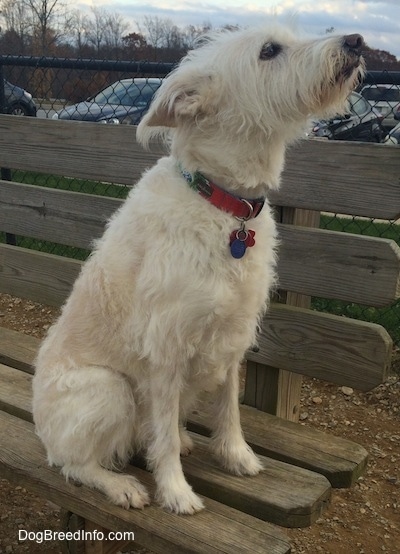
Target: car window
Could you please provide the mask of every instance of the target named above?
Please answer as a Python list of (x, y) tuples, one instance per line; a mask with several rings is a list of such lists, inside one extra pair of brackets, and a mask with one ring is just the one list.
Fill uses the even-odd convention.
[(118, 83), (111, 85), (92, 98), (93, 101), (99, 104), (115, 104), (129, 106), (146, 107), (154, 94), (157, 86), (148, 84), (139, 85), (135, 83), (128, 83), (118, 82)]
[(350, 103), (350, 107), (353, 112), (359, 116), (363, 116), (364, 115), (368, 112), (370, 111), (370, 107), (366, 100), (363, 97), (350, 95), (349, 101)]

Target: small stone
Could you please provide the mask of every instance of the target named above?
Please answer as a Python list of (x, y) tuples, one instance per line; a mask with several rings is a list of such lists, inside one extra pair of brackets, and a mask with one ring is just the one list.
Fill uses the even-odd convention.
[(343, 394), (347, 396), (351, 396), (354, 392), (353, 388), (344, 386), (340, 389)]
[(318, 396), (316, 396), (312, 398), (312, 402), (315, 404), (321, 404), (322, 402), (322, 398)]
[(306, 420), (309, 416), (310, 415), (306, 412), (301, 412), (303, 413), (300, 413), (299, 417), (300, 421), (302, 421)]

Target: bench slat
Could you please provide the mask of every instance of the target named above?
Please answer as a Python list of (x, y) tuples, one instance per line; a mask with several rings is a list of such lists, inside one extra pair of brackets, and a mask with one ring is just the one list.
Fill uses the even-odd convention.
[(17, 297), (26, 298), (41, 303), (54, 306), (61, 306), (69, 294), (81, 268), (82, 262), (75, 260), (32, 250), (0, 244), (0, 290)]
[[(256, 452), (262, 455), (308, 469), (321, 474), (327, 478), (333, 487), (340, 488), (352, 486), (363, 473), (367, 464), (368, 454), (365, 448), (351, 441), (286, 420), (245, 405), (240, 405), (242, 427), (246, 440)], [(206, 396), (200, 406), (189, 415), (188, 428), (199, 433), (208, 435), (210, 426), (210, 399)]]
[[(102, 494), (83, 486), (78, 488), (71, 483), (67, 483), (58, 470), (47, 466), (44, 450), (39, 440), (34, 434), (33, 425), (0, 411), (0, 468), (4, 477), (25, 487), (72, 512), (76, 513), (107, 529), (115, 531), (135, 531), (135, 542), (157, 553), (194, 553), (209, 554), (210, 551), (223, 554), (258, 553), (285, 554), (290, 552), (290, 547), (283, 533), (271, 525), (218, 503), (210, 499), (205, 499), (206, 510), (192, 517), (183, 517), (165, 512), (153, 504), (143, 510), (126, 510), (110, 504)], [(129, 472), (139, 478), (150, 490), (154, 495), (154, 487), (151, 475), (143, 470), (130, 467)]]
[[(324, 230), (304, 228), (292, 225), (277, 224), (281, 240), (278, 259), (279, 286), (283, 289), (304, 294), (360, 303), (378, 307), (390, 304), (400, 293), (400, 248), (391, 240)], [(5, 209), (5, 221), (0, 230), (23, 235), (27, 233), (38, 238), (88, 248), (92, 240), (102, 235), (105, 220), (119, 205), (117, 200), (68, 192), (50, 191), (46, 201), (46, 190), (26, 185), (21, 188), (28, 192), (24, 201), (18, 194), (19, 209)], [(41, 287), (41, 281), (49, 282), (44, 265), (41, 276), (37, 275), (38, 265), (34, 261), (34, 254), (28, 259), (32, 265), (33, 274), (21, 258), (18, 262), (15, 251), (8, 262), (20, 265), (20, 271), (25, 265), (24, 278), (36, 288)], [(16, 268), (10, 267), (4, 269), (5, 279), (9, 275), (13, 276), (10, 286), (20, 288), (14, 280)], [(57, 262), (64, 266), (69, 262), (58, 258), (59, 262), (55, 260), (50, 269), (54, 272)], [(46, 216), (40, 213), (46, 203)], [(2, 199), (9, 205), (13, 200)], [(46, 261), (46, 268), (51, 263), (49, 258)], [(5, 256), (2, 263), (8, 263)], [(36, 200), (30, 199), (29, 192)], [(75, 276), (76, 272), (72, 271), (71, 276)], [(96, 206), (99, 210), (95, 216)]]
[[(334, 141), (304, 140), (288, 151), (281, 191), (270, 194), (271, 201), (277, 205), (395, 220), (400, 216), (400, 204), (398, 194), (398, 176), (400, 172), (400, 162), (397, 149), (375, 144)], [(124, 184), (134, 184), (140, 177), (144, 169), (152, 166), (163, 151), (157, 143), (152, 143), (151, 152), (145, 152), (136, 141), (136, 128), (123, 125), (102, 125), (85, 122), (70, 122), (31, 118), (27, 121), (0, 114), (0, 166)]]
[[(239, 478), (228, 474), (211, 458), (207, 447), (208, 439), (192, 434), (196, 447), (192, 455), (182, 460), (185, 473), (197, 491), (213, 499), (267, 521), (287, 527), (303, 527), (311, 524), (319, 517), (330, 496), (330, 483), (325, 477), (305, 469), (267, 458), (263, 459), (265, 471), (254, 477)], [(13, 415), (32, 422), (31, 407), (31, 376), (20, 371), (0, 365), (0, 381), (2, 388), (0, 399), (0, 408)]]
[[(257, 344), (259, 351), (248, 350), (246, 359), (257, 363), (282, 369), (354, 388), (358, 390), (369, 391), (385, 381), (390, 367), (393, 343), (387, 331), (380, 325), (344, 317), (281, 304), (272, 304), (264, 318)], [(257, 382), (257, 395), (263, 396), (267, 392), (263, 390), (261, 377)], [(255, 406), (255, 397), (252, 402), (248, 397), (245, 402)]]
[[(280, 304), (272, 304), (264, 320), (258, 340), (258, 351), (248, 350), (246, 358), (251, 361), (265, 366), (278, 367), (286, 370), (361, 390), (368, 391), (385, 381), (390, 365), (392, 350), (392, 340), (384, 328), (379, 325), (361, 321)], [(30, 365), (37, 349), (37, 339), (0, 328), (0, 363), (5, 363), (32, 372)], [(258, 370), (257, 391), (246, 389), (245, 403), (255, 406), (257, 397), (262, 397), (266, 392), (263, 387), (265, 368)]]
[(1, 230), (9, 233), (81, 248), (89, 249), (93, 240), (100, 237), (104, 230), (105, 224), (112, 214), (122, 204), (121, 200), (113, 198), (61, 190), (0, 180)]
[(392, 240), (324, 230), (278, 224), (279, 233), (282, 241), (278, 253), (278, 273), (279, 285), (282, 289), (307, 295), (325, 298), (331, 298), (379, 307), (389, 304), (400, 295), (400, 247)]
[[(350, 486), (362, 473), (365, 467), (367, 457), (367, 453), (364, 448), (348, 440), (328, 435), (320, 431), (305, 427), (254, 409), (244, 405), (240, 406), (242, 425), (246, 439), (260, 454), (323, 474), (335, 487), (343, 487)], [(25, 378), (21, 371), (5, 366), (0, 366), (0, 404), (6, 412), (16, 408), (22, 418), (24, 414), (27, 420), (31, 422), (31, 377)], [(189, 428), (207, 436), (209, 427), (210, 401), (207, 395), (190, 416)], [(21, 391), (15, 403), (7, 382), (15, 382)]]
[(0, 167), (47, 173), (78, 178), (132, 185), (138, 180), (145, 169), (152, 166), (160, 156), (161, 150), (153, 144), (154, 152), (145, 153), (136, 141), (136, 127), (125, 125), (104, 125), (86, 122), (68, 122), (34, 118), (18, 121), (8, 115), (0, 115)]
[(303, 140), (287, 152), (285, 169), (282, 175), (282, 185), (280, 190), (269, 195), (271, 202), (282, 206), (385, 219), (396, 219), (400, 217), (399, 179), (400, 169), (400, 160), (398, 149), (379, 144), (321, 140)]

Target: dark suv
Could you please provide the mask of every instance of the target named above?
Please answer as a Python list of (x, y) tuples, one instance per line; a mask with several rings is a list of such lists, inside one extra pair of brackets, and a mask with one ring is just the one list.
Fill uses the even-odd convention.
[(25, 116), (36, 116), (37, 109), (32, 97), (32, 95), (23, 89), (4, 80), (4, 88), (6, 109), (6, 113), (14, 115)]

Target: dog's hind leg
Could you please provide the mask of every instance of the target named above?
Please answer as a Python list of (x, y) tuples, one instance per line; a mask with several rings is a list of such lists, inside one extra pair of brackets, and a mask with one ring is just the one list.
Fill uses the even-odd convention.
[(152, 437), (147, 452), (148, 465), (153, 471), (155, 480), (157, 484), (157, 499), (163, 507), (172, 512), (183, 514), (192, 514), (204, 508), (202, 501), (192, 490), (184, 476), (180, 459), (181, 446), (180, 429), (180, 381), (177, 375), (171, 375), (167, 380), (159, 369), (158, 375), (154, 375), (150, 384)]
[(67, 477), (104, 492), (112, 502), (126, 508), (132, 507), (141, 508), (150, 502), (146, 490), (134, 477), (110, 471), (114, 466), (126, 463), (132, 451), (132, 443), (135, 437), (135, 402), (131, 386), (126, 377), (105, 367), (92, 366), (70, 369), (47, 370), (38, 366), (34, 381), (34, 393), (33, 412), (37, 432), (46, 447), (49, 463), (61, 467), (61, 472)]
[(212, 419), (212, 438), (211, 447), (215, 456), (223, 466), (231, 473), (238, 475), (257, 475), (263, 468), (261, 462), (244, 440), (243, 434), (240, 423), (239, 396), (239, 373), (238, 368), (234, 367), (229, 370), (225, 382), (218, 388), (214, 405), (214, 411)]

